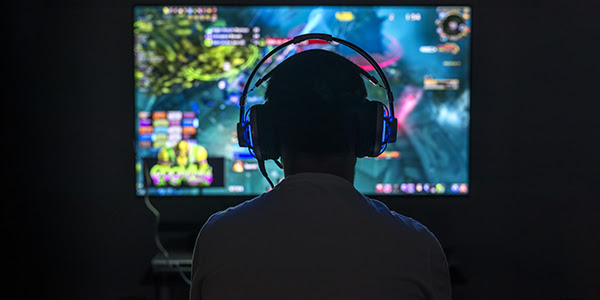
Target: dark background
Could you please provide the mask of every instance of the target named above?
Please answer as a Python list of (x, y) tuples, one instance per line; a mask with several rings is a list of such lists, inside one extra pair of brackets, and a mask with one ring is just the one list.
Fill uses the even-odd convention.
[[(438, 236), (453, 267), (455, 299), (600, 299), (600, 212), (599, 115), (598, 12), (581, 1), (462, 1), (473, 6), (471, 157), (470, 197), (414, 198), (383, 198), (392, 209), (421, 221)], [(34, 1), (7, 4), (3, 9), (3, 95), (4, 169), (3, 223), (9, 238), (3, 242), (5, 253), (4, 273), (9, 277), (7, 293), (16, 292), (17, 299), (154, 299), (154, 288), (142, 282), (153, 255), (158, 251), (153, 241), (155, 219), (142, 200), (134, 195), (132, 1)], [(207, 215), (231, 203), (184, 198), (152, 200), (160, 209), (166, 223), (197, 221), (196, 231)], [(446, 4), (450, 1), (415, 1), (410, 4)], [(185, 286), (181, 283), (175, 296), (185, 298)], [(328, 2), (335, 4), (357, 4), (351, 0)], [(390, 0), (381, 4), (404, 3)]]

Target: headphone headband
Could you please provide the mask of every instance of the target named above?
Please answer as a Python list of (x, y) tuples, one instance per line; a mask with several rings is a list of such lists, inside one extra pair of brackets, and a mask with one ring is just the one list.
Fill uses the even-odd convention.
[[(289, 40), (278, 46), (262, 58), (252, 72), (251, 72), (239, 101), (240, 109), (240, 123), (244, 124), (244, 118), (246, 107), (246, 100), (250, 85), (254, 76), (262, 64), (274, 54), (284, 48), (292, 44), (298, 44), (307, 40), (322, 40), (331, 43), (335, 43), (342, 44), (354, 50), (367, 60), (378, 74), (383, 83), (383, 87), (386, 91), (386, 96), (388, 101), (390, 116), (393, 117), (394, 115), (393, 95), (386, 77), (383, 71), (375, 60), (365, 51), (352, 43), (345, 40), (334, 37), (328, 34), (316, 33), (310, 33), (297, 36)], [(367, 72), (365, 71), (361, 74), (368, 79), (372, 83), (376, 85), (381, 86), (376, 79)], [(253, 88), (260, 86), (265, 81), (270, 77), (270, 72), (266, 75), (257, 81)], [(390, 142), (394, 142), (396, 139), (395, 135), (390, 137)]]

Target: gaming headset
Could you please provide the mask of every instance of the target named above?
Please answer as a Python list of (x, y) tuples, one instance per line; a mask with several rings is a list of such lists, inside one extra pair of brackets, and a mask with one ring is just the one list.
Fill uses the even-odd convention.
[[(273, 111), (262, 104), (254, 105), (246, 112), (246, 100), (253, 77), (263, 63), (275, 53), (292, 44), (297, 44), (309, 40), (322, 40), (334, 44), (342, 44), (354, 50), (366, 59), (373, 67), (383, 82), (383, 86), (372, 76), (360, 67), (361, 75), (373, 84), (385, 89), (389, 106), (389, 110), (382, 102), (368, 100), (362, 105), (366, 106), (360, 109), (359, 124), (359, 138), (356, 153), (357, 157), (377, 157), (384, 151), (388, 143), (396, 142), (397, 120), (394, 116), (394, 99), (385, 75), (375, 60), (366, 52), (354, 44), (327, 34), (312, 33), (297, 36), (273, 49), (258, 63), (248, 78), (239, 101), (240, 107), (240, 121), (237, 125), (237, 131), (238, 143), (240, 147), (248, 147), (250, 152), (261, 164), (261, 172), (264, 167), (264, 161), (270, 159), (277, 160), (280, 156), (280, 152), (272, 125)], [(269, 79), (272, 71), (258, 80), (250, 92)]]

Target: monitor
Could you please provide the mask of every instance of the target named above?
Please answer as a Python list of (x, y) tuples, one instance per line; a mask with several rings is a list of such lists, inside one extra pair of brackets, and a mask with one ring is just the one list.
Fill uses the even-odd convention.
[[(355, 188), (366, 195), (467, 195), (469, 190), (470, 74), (471, 22), (472, 12), (470, 6), (233, 6), (207, 5), (185, 6), (136, 5), (133, 9), (134, 62), (133, 66), (135, 115), (136, 193), (140, 195), (161, 196), (253, 196), (268, 191), (270, 186), (261, 173), (256, 160), (247, 149), (238, 146), (236, 128), (240, 113), (239, 100), (249, 74), (261, 58), (271, 50), (293, 37), (304, 33), (324, 33), (351, 42), (369, 53), (385, 72), (395, 98), (394, 107), (398, 125), (397, 143), (389, 144), (382, 154), (375, 158), (359, 158), (356, 167)], [(343, 55), (377, 77), (372, 66), (357, 53), (342, 45), (334, 45), (318, 40), (310, 40), (287, 48), (265, 64), (255, 79), (276, 66), (278, 62), (298, 52), (314, 48), (328, 49)], [(284, 173), (273, 161), (266, 161), (268, 175), (276, 183), (284, 178)], [(247, 106), (263, 103), (265, 84), (248, 94)], [(367, 83), (368, 99), (386, 101), (385, 90)]]

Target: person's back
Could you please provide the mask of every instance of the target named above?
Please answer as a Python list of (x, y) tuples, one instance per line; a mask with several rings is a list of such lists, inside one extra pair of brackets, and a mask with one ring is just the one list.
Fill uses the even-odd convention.
[(390, 211), (380, 202), (366, 198), (353, 188), (352, 184), (343, 178), (323, 173), (302, 173), (288, 177), (273, 190), (255, 199), (213, 216), (203, 229), (198, 241), (194, 259), (195, 270), (193, 280), (192, 299), (448, 299), (450, 292), (445, 258), (435, 237), (418, 222)]
[[(278, 139), (286, 178), (270, 191), (237, 206), (215, 214), (209, 219), (200, 232), (194, 250), (190, 299), (450, 299), (450, 284), (445, 256), (435, 236), (417, 221), (389, 210), (383, 203), (366, 197), (353, 187), (357, 140), (361, 117), (352, 117), (361, 110), (351, 108), (355, 105), (360, 106), (366, 94), (359, 75), (338, 56), (330, 52), (313, 50), (295, 55), (276, 68), (267, 91), (268, 103), (277, 105)], [(328, 99), (335, 99), (333, 106), (351, 107), (336, 116), (324, 115), (320, 112), (312, 113), (293, 102), (287, 110), (284, 98), (302, 100), (305, 108), (316, 103), (329, 112)], [(297, 123), (311, 116), (315, 118), (298, 127)], [(316, 72), (311, 80), (306, 77), (309, 72)], [(324, 61), (333, 65), (328, 67), (322, 65)], [(324, 101), (318, 94), (327, 94)], [(337, 73), (338, 79), (330, 76)]]

